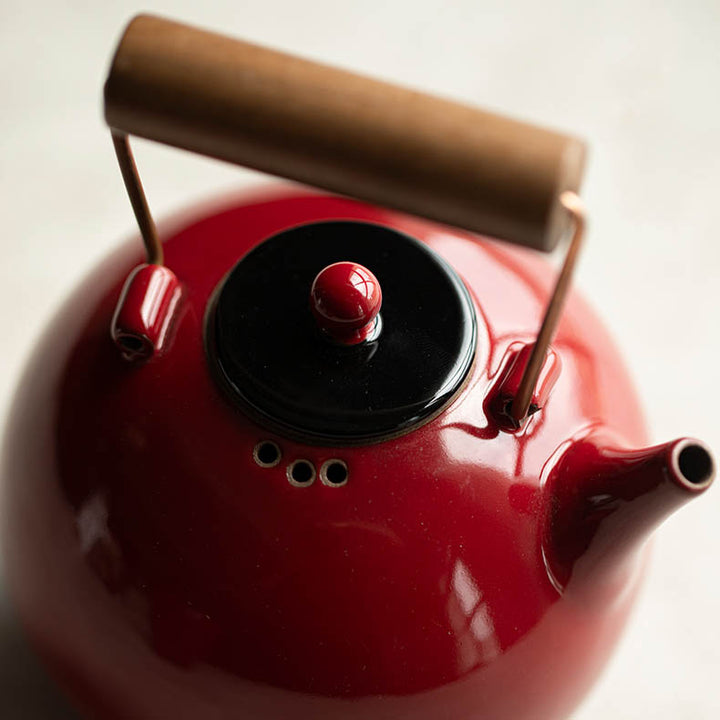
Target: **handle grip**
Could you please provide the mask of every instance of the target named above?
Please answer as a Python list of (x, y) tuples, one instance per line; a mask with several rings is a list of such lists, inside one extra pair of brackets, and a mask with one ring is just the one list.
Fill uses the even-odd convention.
[(558, 199), (563, 191), (578, 191), (584, 165), (585, 147), (580, 140), (449, 101), (440, 99), (152, 16), (140, 15), (130, 22), (118, 46), (105, 87), (105, 117), (113, 132), (136, 135), (473, 231), (547, 251), (554, 248), (567, 220)]

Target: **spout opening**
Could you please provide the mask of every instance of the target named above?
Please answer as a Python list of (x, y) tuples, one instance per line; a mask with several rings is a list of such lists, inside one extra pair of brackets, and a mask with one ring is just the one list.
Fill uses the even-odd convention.
[(675, 477), (681, 485), (695, 492), (706, 489), (712, 482), (715, 474), (715, 465), (714, 460), (708, 448), (697, 440), (682, 440), (674, 446), (672, 456), (672, 465)]

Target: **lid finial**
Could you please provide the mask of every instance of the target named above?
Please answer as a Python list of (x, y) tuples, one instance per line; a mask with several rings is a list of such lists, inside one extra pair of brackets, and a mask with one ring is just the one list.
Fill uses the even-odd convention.
[(338, 262), (325, 267), (316, 277), (310, 290), (310, 306), (320, 328), (335, 342), (342, 345), (353, 345), (378, 337), (380, 326), (379, 312), (382, 302), (382, 292), (378, 281), (371, 271), (358, 263), (350, 262)]

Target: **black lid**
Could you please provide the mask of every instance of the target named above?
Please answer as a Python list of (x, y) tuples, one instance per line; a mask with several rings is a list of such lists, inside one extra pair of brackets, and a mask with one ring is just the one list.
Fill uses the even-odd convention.
[[(214, 312), (210, 313), (208, 347), (211, 361), (230, 397), (252, 416), (279, 431), (310, 442), (338, 445), (375, 441), (403, 433), (431, 418), (448, 403), (466, 378), (476, 352), (476, 319), (468, 292), (453, 270), (427, 246), (393, 229), (366, 223), (344, 221), (315, 223), (292, 228), (266, 240), (241, 259), (224, 280), (218, 292)], [(382, 289), (382, 331), (376, 339), (353, 346), (336, 345), (321, 333), (309, 306), (310, 289), (317, 274), (329, 264), (348, 260), (366, 266), (377, 278)]]

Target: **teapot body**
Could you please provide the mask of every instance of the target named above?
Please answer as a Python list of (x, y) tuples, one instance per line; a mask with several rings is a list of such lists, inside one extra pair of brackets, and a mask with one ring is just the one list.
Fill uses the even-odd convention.
[[(553, 282), (553, 273), (532, 254), (358, 202), (307, 192), (274, 190), (241, 199), (166, 227), (166, 263), (183, 285), (183, 298), (166, 348), (146, 363), (127, 362), (112, 343), (108, 328), (124, 279), (139, 259), (136, 246), (120, 249), (88, 278), (54, 320), (35, 353), (14, 405), (4, 451), (3, 540), (9, 584), (28, 634), (61, 683), (91, 717), (114, 718), (399, 718), (557, 718), (571, 711), (604, 665), (626, 618), (643, 564), (640, 552), (591, 587), (559, 584), (550, 567), (546, 537), (548, 480), (566, 448), (601, 429), (622, 446), (641, 447), (647, 439), (631, 382), (607, 333), (583, 300), (572, 292), (553, 347), (555, 370), (542, 408), (519, 430), (504, 429), (491, 410), (493, 395), (518, 350), (532, 342)], [(216, 290), (236, 262), (267, 238), (294, 226), (340, 220), (391, 227), (419, 240), (455, 269), (468, 291), (477, 320), (476, 354), (464, 383), (439, 413), (407, 432), (366, 444), (324, 444), (291, 437), (251, 417), (229, 401), (209, 366), (207, 324)], [(294, 483), (290, 468), (301, 460), (311, 469), (312, 480)], [(333, 462), (346, 469), (339, 483), (322, 474)], [(276, 453), (263, 460), (262, 445)]]

